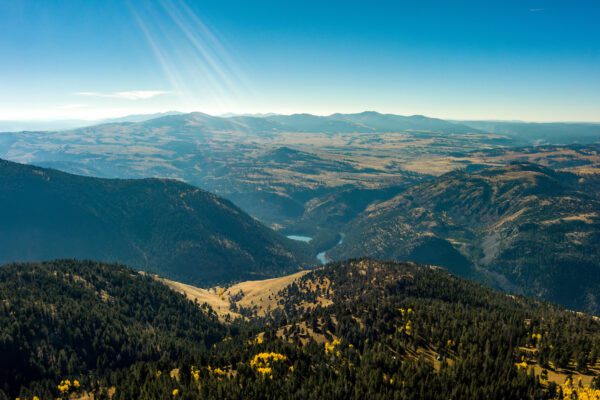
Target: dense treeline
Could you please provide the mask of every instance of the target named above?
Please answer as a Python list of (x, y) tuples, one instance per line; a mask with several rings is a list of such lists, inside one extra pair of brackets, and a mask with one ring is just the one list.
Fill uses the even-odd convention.
[[(278, 318), (292, 320), (302, 318), (308, 325), (322, 330), (324, 326), (344, 342), (364, 351), (374, 351), (383, 363), (414, 354), (415, 350), (422, 349), (432, 352), (440, 361), (441, 373), (421, 376), (419, 380), (433, 397), (446, 377), (444, 393), (456, 393), (449, 398), (507, 398), (522, 398), (524, 393), (537, 393), (539, 382), (532, 378), (521, 382), (515, 363), (523, 360), (528, 367), (535, 364), (543, 368), (570, 368), (584, 372), (596, 364), (600, 356), (600, 323), (591, 317), (577, 314), (525, 298), (508, 296), (453, 276), (444, 271), (403, 264), (356, 260), (314, 272), (301, 279), (299, 283), (289, 287), (283, 297), (285, 309)], [(331, 300), (332, 305), (307, 312), (305, 308), (296, 305), (318, 302), (320, 297)], [(398, 379), (411, 380), (409, 375)]]
[(123, 266), (63, 260), (38, 264), (14, 264), (0, 267), (0, 390), (12, 396), (18, 394), (20, 387), (36, 381), (35, 387), (47, 398), (54, 392), (56, 383), (63, 378), (75, 375), (81, 377), (93, 372), (103, 376), (116, 369), (128, 367), (139, 361), (173, 361), (185, 357), (198, 357), (206, 347), (220, 340), (226, 331), (214, 317), (150, 277), (139, 274)]
[[(88, 310), (95, 310), (97, 325), (85, 331), (80, 347), (91, 353), (118, 355), (102, 347), (88, 347), (83, 342), (97, 336), (96, 332), (115, 332), (109, 337), (123, 348), (122, 362), (116, 359), (64, 368), (49, 358), (43, 362), (54, 371), (42, 380), (31, 374), (5, 389), (13, 397), (22, 384), (21, 398), (60, 396), (60, 388), (70, 395), (93, 391), (97, 398), (128, 399), (281, 399), (555, 399), (594, 391), (593, 385), (578, 383), (578, 373), (594, 374), (600, 355), (600, 322), (585, 314), (579, 314), (526, 298), (509, 296), (453, 276), (443, 270), (404, 263), (385, 263), (363, 259), (334, 264), (307, 274), (280, 293), (280, 306), (263, 318), (235, 322), (225, 327), (218, 324), (208, 309), (202, 309), (150, 279), (122, 267), (58, 262), (51, 264), (8, 267), (2, 273), (2, 299), (9, 293), (23, 298), (19, 306), (3, 307), (2, 319), (23, 309), (45, 310), (54, 298), (67, 309), (75, 307), (72, 313), (61, 311), (60, 319), (77, 315), (78, 320), (65, 320), (64, 342), (47, 346), (57, 352), (65, 348), (80, 357), (70, 337)], [(62, 324), (25, 311), (28, 329), (42, 330)], [(548, 371), (566, 371), (573, 375), (571, 381), (559, 386), (547, 379)], [(56, 385), (65, 378), (78, 379), (79, 387)], [(144, 324), (156, 334), (148, 344), (147, 332), (136, 324)], [(128, 354), (135, 342), (141, 351)], [(11, 364), (2, 364), (3, 373)], [(127, 332), (120, 331), (120, 320)], [(19, 347), (31, 341), (23, 339)]]

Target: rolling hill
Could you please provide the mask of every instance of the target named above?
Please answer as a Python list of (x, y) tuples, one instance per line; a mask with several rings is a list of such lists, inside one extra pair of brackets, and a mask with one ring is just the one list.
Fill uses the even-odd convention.
[[(268, 327), (265, 337), (275, 336), (295, 344), (306, 344), (314, 340), (325, 343), (325, 358), (312, 360), (311, 365), (323, 363), (330, 368), (339, 368), (340, 380), (356, 381), (361, 394), (367, 398), (551, 398), (556, 384), (562, 385), (569, 375), (573, 383), (581, 379), (581, 387), (589, 386), (595, 378), (599, 384), (600, 321), (585, 314), (570, 312), (532, 299), (504, 294), (457, 277), (440, 268), (419, 266), (413, 263), (382, 262), (363, 258), (331, 264), (303, 275), (279, 293), (279, 307), (271, 312), (275, 328)], [(524, 380), (519, 371), (528, 373), (530, 377), (543, 377), (537, 382)], [(357, 393), (344, 392), (348, 398), (361, 398)], [(384, 391), (385, 395), (377, 394), (374, 386)]]
[(456, 171), (414, 186), (389, 200), (372, 205), (345, 228), (345, 241), (326, 254), (338, 260), (349, 257), (369, 256), (385, 259), (412, 260), (423, 263), (441, 265), (460, 275), (480, 278), (508, 290), (524, 293), (560, 303), (566, 306), (598, 313), (600, 308), (600, 205), (595, 176), (584, 177), (528, 163), (519, 163), (506, 166), (484, 168), (474, 172)]
[[(403, 263), (356, 259), (266, 282), (243, 282), (216, 293), (168, 281), (169, 287), (186, 292), (194, 304), (154, 279), (122, 266), (65, 260), (0, 266), (0, 398), (111, 398), (115, 400), (180, 398), (189, 399), (390, 399), (472, 399), (560, 399), (599, 393), (600, 321), (588, 315), (569, 311), (532, 299), (504, 294), (452, 275), (442, 269)], [(247, 318), (221, 323), (211, 309), (201, 301), (209, 296)]]
[(57, 258), (91, 259), (124, 263), (138, 269), (159, 273), (164, 276), (204, 286), (219, 282), (246, 279), (259, 279), (296, 271), (305, 262), (312, 262), (302, 245), (286, 238), (264, 226), (228, 201), (197, 188), (177, 181), (161, 179), (117, 180), (83, 177), (52, 170), (4, 161), (0, 161), (0, 262), (33, 261)]

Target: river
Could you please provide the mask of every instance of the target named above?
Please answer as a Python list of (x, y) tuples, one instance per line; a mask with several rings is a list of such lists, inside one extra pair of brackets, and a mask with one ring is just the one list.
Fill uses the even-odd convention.
[[(345, 233), (339, 233), (340, 237), (338, 243), (329, 249), (325, 251), (318, 253), (316, 257), (322, 265), (326, 264), (331, 261), (327, 256), (326, 253), (331, 250), (335, 247), (343, 243), (345, 237)], [(301, 235), (288, 235), (287, 238), (294, 240), (301, 241), (307, 243), (311, 241), (312, 237), (305, 236)]]

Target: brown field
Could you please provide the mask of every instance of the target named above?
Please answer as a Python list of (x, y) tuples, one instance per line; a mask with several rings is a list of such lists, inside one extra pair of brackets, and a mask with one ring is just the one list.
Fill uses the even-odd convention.
[(268, 311), (278, 307), (278, 293), (299, 278), (310, 271), (305, 270), (289, 275), (277, 278), (253, 281), (247, 281), (235, 284), (227, 288), (219, 287), (204, 289), (163, 278), (156, 277), (162, 282), (174, 290), (184, 294), (192, 301), (196, 301), (200, 304), (207, 303), (217, 314), (221, 320), (230, 319), (241, 317), (239, 313), (231, 310), (232, 303), (232, 297), (240, 297), (234, 302), (238, 307), (251, 308), (255, 308), (257, 316), (264, 316)]
[(591, 148), (577, 151), (567, 147), (559, 147), (551, 146), (549, 147), (508, 149), (494, 155), (490, 155), (483, 152), (472, 152), (467, 159), (471, 162), (489, 165), (495, 165), (506, 164), (512, 162), (530, 162), (561, 170), (572, 172), (582, 175), (587, 174), (595, 174), (600, 173), (600, 154), (595, 150)]
[(156, 278), (158, 279), (172, 289), (176, 291), (185, 294), (191, 301), (196, 301), (200, 304), (208, 303), (220, 318), (224, 318), (228, 315), (232, 318), (240, 317), (240, 315), (230, 310), (230, 301), (224, 296), (219, 296), (216, 290), (212, 289), (204, 289), (163, 278)]

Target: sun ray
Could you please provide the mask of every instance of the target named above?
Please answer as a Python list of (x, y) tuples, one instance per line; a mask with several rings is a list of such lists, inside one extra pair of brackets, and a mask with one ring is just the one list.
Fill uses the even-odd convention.
[(172, 89), (185, 109), (209, 108), (214, 111), (218, 110), (229, 111), (244, 101), (254, 96), (247, 81), (231, 54), (218, 36), (185, 1), (164, 0), (157, 3), (129, 3), (130, 10), (161, 70)]

